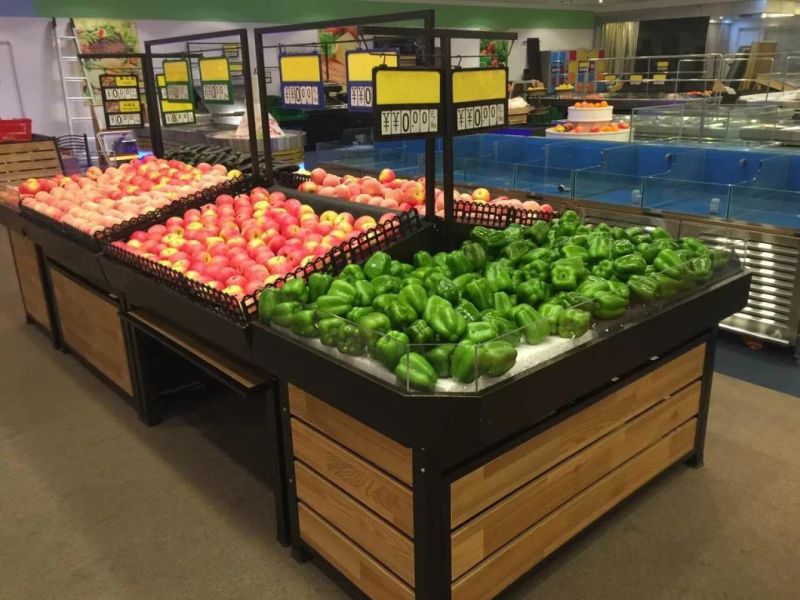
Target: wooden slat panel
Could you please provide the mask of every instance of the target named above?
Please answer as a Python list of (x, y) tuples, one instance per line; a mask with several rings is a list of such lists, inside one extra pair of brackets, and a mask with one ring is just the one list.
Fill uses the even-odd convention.
[[(54, 174), (61, 167), (57, 157), (43, 154), (41, 158), (35, 158), (28, 160), (11, 160), (11, 161), (0, 159), (0, 172), (6, 173), (9, 172), (13, 173), (15, 172), (28, 171), (40, 169), (53, 169)], [(6, 155), (10, 158), (17, 158), (17, 155)]]
[(587, 489), (529, 529), (455, 582), (452, 587), (452, 600), (485, 600), (493, 597), (562, 545), (613, 507), (692, 450), (694, 445), (697, 420), (692, 419)]
[(699, 409), (701, 386), (699, 380), (609, 434), (515, 492), (476, 517), (452, 534), (452, 578), (455, 579), (551, 512), (598, 480), (696, 415)]
[(52, 149), (47, 149), (47, 150), (0, 154), (0, 165), (12, 164), (23, 161), (54, 160), (58, 161), (58, 156), (56, 150)]
[(413, 537), (413, 500), (411, 490), (366, 462), (348, 450), (293, 417), (291, 423), (294, 453), (297, 458), (407, 534)]
[(50, 178), (59, 172), (59, 169), (55, 168), (38, 168), (31, 170), (18, 171), (11, 173), (4, 173), (0, 169), (0, 180), (9, 184), (15, 184), (30, 178)]
[(50, 323), (46, 298), (41, 276), (41, 272), (37, 257), (35, 244), (27, 238), (16, 232), (9, 230), (8, 232), (18, 275), (21, 294), (25, 311), (41, 325), (49, 330)]
[(264, 383), (263, 379), (258, 373), (218, 352), (199, 341), (171, 327), (167, 324), (158, 320), (150, 314), (137, 309), (128, 312), (128, 315), (187, 351), (193, 354), (206, 363), (245, 387), (254, 388)]
[(298, 506), (299, 527), (301, 539), (315, 550), (365, 594), (375, 600), (411, 600), (415, 597), (413, 590), (312, 511), (301, 502)]
[(60, 272), (54, 269), (50, 269), (54, 295), (64, 341), (73, 349), (126, 392), (132, 395), (132, 388), (121, 324), (116, 304), (76, 283)]
[(701, 377), (705, 352), (705, 344), (701, 344), (642, 377), (568, 419), (464, 476), (451, 485), (451, 527), (455, 528), (471, 517), (485, 509), (545, 471), (682, 387)]
[(325, 480), (300, 462), (295, 461), (295, 477), (298, 498), (367, 552), (413, 587), (414, 583), (414, 548), (411, 540), (361, 504)]
[(12, 143), (0, 143), (0, 155), (32, 151), (43, 151), (48, 150), (55, 151), (55, 144), (53, 140), (40, 140), (38, 141)]
[(404, 447), (299, 388), (289, 385), (290, 412), (294, 415), (327, 435), (355, 453), (411, 486), (413, 482), (411, 449)]

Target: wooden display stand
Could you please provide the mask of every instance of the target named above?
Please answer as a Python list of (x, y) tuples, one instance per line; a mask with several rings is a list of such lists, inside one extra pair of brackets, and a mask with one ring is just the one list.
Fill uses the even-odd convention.
[[(553, 417), (501, 450), (476, 459), (482, 465), (450, 480), (445, 509), (449, 526), (445, 547), (439, 549), (446, 557), (446, 582), (450, 597), (461, 600), (493, 598), (526, 572), (664, 470), (701, 450), (706, 414), (703, 399), (708, 397), (707, 342), (701, 342), (672, 356), (654, 361), (620, 381), (610, 392), (566, 418)], [(412, 451), (296, 387), (288, 386), (288, 402), (294, 483), (290, 477), (290, 502), (295, 503), (300, 543), (331, 564), (364, 593), (373, 598), (434, 597), (415, 590), (415, 558), (422, 551), (415, 543), (415, 506), (412, 466)]]
[(0, 143), (0, 190), (4, 190), (9, 185), (16, 185), (29, 178), (47, 178), (62, 173), (60, 158), (53, 138), (44, 138), (30, 141), (18, 142), (6, 142)]
[(44, 265), (40, 250), (33, 242), (18, 231), (8, 230), (8, 235), (20, 290), (23, 305), (27, 320), (36, 324), (52, 337), (53, 330), (48, 299), (44, 277)]

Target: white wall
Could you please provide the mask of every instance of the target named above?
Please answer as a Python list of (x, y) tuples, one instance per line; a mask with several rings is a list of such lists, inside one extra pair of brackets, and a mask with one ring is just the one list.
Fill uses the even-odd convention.
[(512, 48), (509, 58), (509, 80), (520, 80), (527, 61), (527, 47), (525, 42), (527, 38), (539, 38), (541, 51), (584, 49), (592, 48), (594, 29), (529, 29), (518, 31), (519, 36)]

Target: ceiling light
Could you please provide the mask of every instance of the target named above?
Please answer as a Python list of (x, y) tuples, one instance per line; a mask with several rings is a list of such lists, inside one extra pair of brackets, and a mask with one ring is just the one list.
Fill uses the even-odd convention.
[(603, 0), (598, 0), (598, 3), (601, 4), (603, 3)]
[(777, 18), (792, 17), (795, 15), (792, 13), (762, 13), (761, 16), (762, 19), (769, 18)]

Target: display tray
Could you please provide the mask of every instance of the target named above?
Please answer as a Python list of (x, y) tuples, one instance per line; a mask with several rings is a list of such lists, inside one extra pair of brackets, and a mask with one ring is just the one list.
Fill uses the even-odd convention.
[(621, 141), (625, 142), (630, 141), (631, 131), (630, 129), (606, 132), (583, 132), (577, 133), (573, 131), (569, 132), (557, 132), (554, 128), (550, 128), (545, 131), (547, 138), (594, 140), (607, 141)]
[[(556, 340), (536, 347), (506, 376), (495, 379), (483, 388), (440, 390), (436, 394), (414, 392), (397, 385), (393, 376), (364, 368), (359, 362), (304, 338), (299, 338), (286, 329), (257, 322), (253, 324), (253, 359), (258, 365), (268, 356), (270, 370), (406, 446), (425, 446), (445, 435), (452, 443), (447, 451), (463, 451), (464, 447), (481, 448), (500, 440), (581, 398), (584, 394), (608, 384), (633, 364), (639, 364), (715, 326), (720, 321), (745, 306), (751, 275), (734, 264), (720, 270), (708, 284), (670, 301), (627, 312), (623, 320), (607, 322), (577, 340)], [(315, 378), (309, 380), (307, 372), (315, 372)]]

